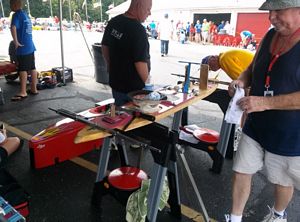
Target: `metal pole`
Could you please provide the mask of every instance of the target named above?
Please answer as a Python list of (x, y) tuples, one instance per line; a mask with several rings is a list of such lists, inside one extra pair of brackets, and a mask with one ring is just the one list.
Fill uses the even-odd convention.
[(88, 18), (87, 5), (87, 0), (85, 0), (86, 5), (85, 3), (86, 18), (87, 23), (88, 22)]
[(69, 20), (70, 18), (69, 22), (73, 21), (72, 20), (72, 16), (71, 12), (72, 14), (71, 9), (71, 4), (70, 0), (68, 0), (69, 8)]
[(52, 0), (49, 1), (50, 7), (50, 13), (52, 18), (53, 18), (53, 14), (52, 5)]
[(30, 7), (29, 2), (29, 0), (27, 0), (27, 7), (29, 16), (31, 17)]
[(100, 18), (101, 22), (100, 20), (101, 23), (103, 21), (102, 14), (102, 2), (103, 1), (99, 0), (100, 8)]
[(4, 10), (2, 0), (0, 0), (1, 4), (2, 14), (3, 19), (5, 17), (4, 12)]
[(59, 3), (59, 14), (60, 24), (59, 22), (60, 26), (60, 35), (61, 51), (61, 55), (62, 67), (62, 71), (61, 76), (63, 77), (62, 80), (63, 78), (63, 83), (61, 84), (65, 85), (65, 73), (64, 69), (65, 71), (64, 58), (64, 51), (63, 42), (62, 25), (62, 0), (60, 0)]

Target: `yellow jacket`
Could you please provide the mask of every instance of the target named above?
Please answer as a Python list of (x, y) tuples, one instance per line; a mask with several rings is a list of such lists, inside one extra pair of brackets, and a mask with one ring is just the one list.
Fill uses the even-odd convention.
[(247, 50), (239, 49), (234, 49), (219, 54), (219, 63), (221, 67), (221, 68), (231, 79), (236, 80), (243, 71), (249, 66), (252, 61), (254, 57), (254, 54)]

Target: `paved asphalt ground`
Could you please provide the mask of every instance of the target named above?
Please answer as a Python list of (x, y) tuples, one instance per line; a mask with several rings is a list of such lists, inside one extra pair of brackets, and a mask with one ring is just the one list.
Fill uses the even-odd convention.
[[(15, 153), (11, 158), (6, 168), (31, 195), (29, 221), (62, 222), (74, 221), (79, 222), (92, 221), (115, 222), (124, 221), (124, 210), (115, 200), (108, 196), (105, 199), (102, 213), (90, 205), (90, 201), (99, 155), (99, 150), (95, 150), (80, 157), (47, 168), (36, 170), (31, 168), (27, 141), (26, 141), (23, 149)], [(90, 108), (97, 102), (111, 97), (109, 87), (95, 82), (94, 77), (94, 65), (80, 32), (64, 32), (64, 39), (65, 65), (73, 69), (74, 75), (74, 82), (54, 89), (41, 90), (39, 96), (32, 96), (21, 102), (11, 102), (10, 98), (18, 91), (18, 81), (8, 85), (4, 78), (0, 78), (0, 86), (4, 91), (6, 105), (0, 106), (0, 121), (7, 123), (11, 135), (17, 135), (28, 141), (34, 134), (63, 118), (48, 110), (48, 107), (59, 108), (65, 108), (77, 112)], [(207, 153), (191, 148), (187, 148), (185, 154), (193, 175), (210, 217), (218, 221), (224, 221), (224, 214), (229, 212), (231, 200), (231, 192), (232, 160), (225, 160), (223, 169), (220, 175), (213, 174), (208, 170), (211, 166), (212, 162)], [(150, 39), (152, 68), (151, 73), (156, 84), (175, 84), (179, 79), (169, 73), (184, 73), (184, 65), (179, 63), (180, 60), (198, 62), (207, 54), (216, 54), (229, 48), (224, 47), (206, 46), (195, 44), (180, 44), (172, 40), (168, 57), (160, 57), (160, 41)], [(37, 69), (41, 71), (50, 69), (61, 65), (59, 32), (35, 31), (33, 34), (37, 49), (36, 56)], [(261, 172), (253, 178), (253, 189), (245, 213), (245, 222), (253, 222), (260, 221), (267, 212), (267, 205), (272, 206), (272, 187)], [(202, 101), (197, 104), (191, 106), (189, 110), (190, 117), (188, 122), (219, 131), (223, 115), (217, 105)], [(201, 212), (201, 208), (197, 202), (186, 173), (179, 161), (179, 173), (182, 202), (187, 208), (183, 209), (183, 221), (203, 221), (197, 212)], [(287, 211), (289, 216), (289, 222), (300, 222), (300, 194), (297, 190)], [(8, 45), (11, 39), (9, 31), (0, 32), (0, 55), (7, 55)], [(101, 41), (102, 34), (90, 32), (85, 34), (88, 46)], [(157, 221), (177, 221), (164, 211), (159, 216)], [(146, 153), (145, 162), (141, 165), (147, 172), (151, 170), (151, 158), (146, 158), (150, 153)], [(137, 155), (137, 151), (129, 150), (129, 157), (134, 161)], [(162, 123), (169, 126), (172, 122), (172, 117), (165, 119)], [(192, 75), (198, 76), (197, 66), (192, 68)], [(219, 79), (228, 80), (225, 74), (220, 72)], [(116, 154), (112, 154), (111, 163), (117, 162)], [(211, 73), (212, 77), (218, 73)]]

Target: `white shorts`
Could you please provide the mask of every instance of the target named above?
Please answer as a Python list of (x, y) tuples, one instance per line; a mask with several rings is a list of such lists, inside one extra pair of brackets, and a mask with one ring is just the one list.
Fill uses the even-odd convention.
[(274, 184), (278, 184), (284, 186), (293, 186), (299, 190), (300, 190), (300, 156), (296, 156), (294, 157), (277, 155), (264, 150), (257, 142), (243, 133), (236, 153), (233, 166), (233, 171), (246, 174), (253, 174), (265, 167), (268, 180)]

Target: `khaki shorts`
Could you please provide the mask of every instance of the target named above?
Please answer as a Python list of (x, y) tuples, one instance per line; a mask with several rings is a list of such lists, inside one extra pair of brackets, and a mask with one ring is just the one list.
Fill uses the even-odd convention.
[(253, 174), (265, 167), (268, 180), (274, 184), (278, 184), (284, 186), (293, 186), (299, 190), (300, 190), (300, 157), (298, 156), (294, 157), (277, 155), (264, 150), (257, 142), (243, 133), (242, 134), (241, 139), (239, 143), (238, 149), (236, 153), (233, 166), (233, 171), (246, 174)]

